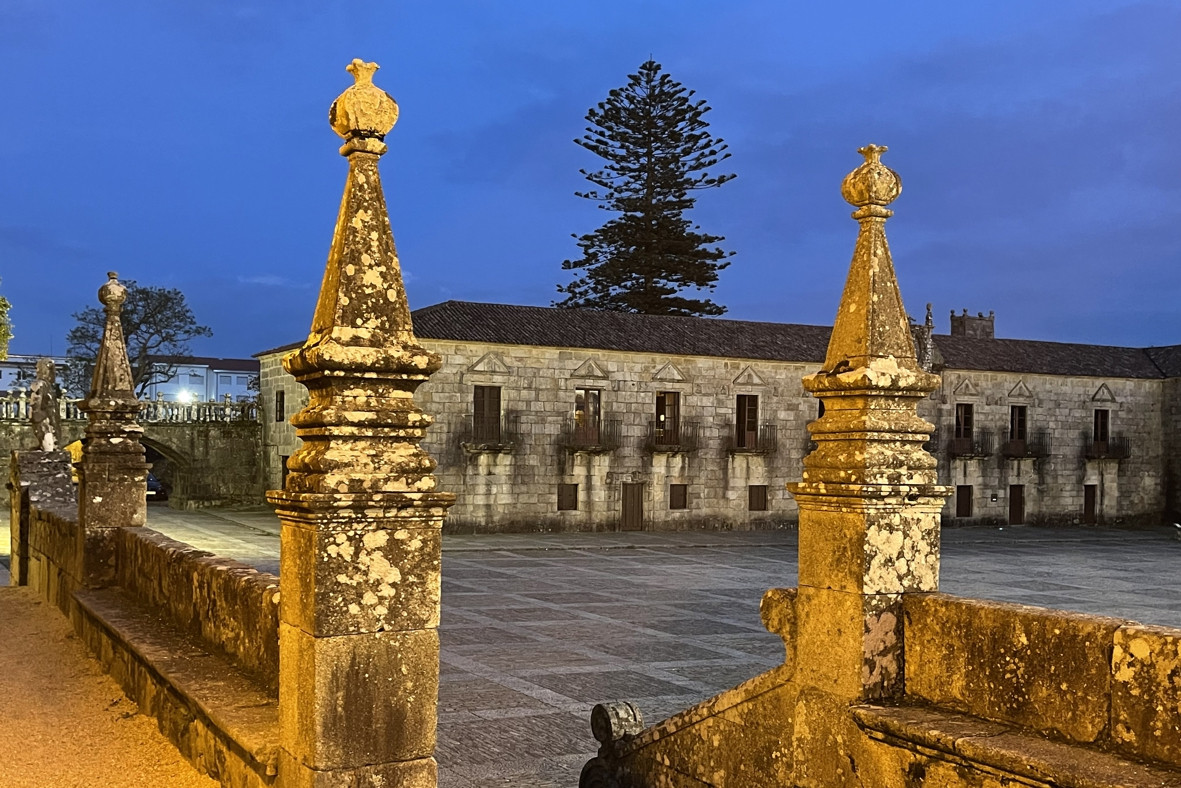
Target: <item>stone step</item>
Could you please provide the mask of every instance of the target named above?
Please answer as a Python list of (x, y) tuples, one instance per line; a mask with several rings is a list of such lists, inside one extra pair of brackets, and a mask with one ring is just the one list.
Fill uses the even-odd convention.
[(160, 729), (198, 769), (221, 781), (226, 788), (258, 788), (275, 784), (279, 749), (278, 698), (199, 638), (180, 629), (170, 618), (144, 605), (120, 588), (97, 589), (75, 592), (81, 636), (105, 668), (139, 706), (140, 712), (157, 718)]
[(1181, 772), (1168, 766), (1132, 760), (1098, 748), (1050, 740), (1033, 732), (958, 713), (922, 706), (867, 706), (854, 707), (853, 716), (858, 725), (874, 739), (941, 760), (1018, 778), (1028, 784), (1058, 788), (1181, 788)]

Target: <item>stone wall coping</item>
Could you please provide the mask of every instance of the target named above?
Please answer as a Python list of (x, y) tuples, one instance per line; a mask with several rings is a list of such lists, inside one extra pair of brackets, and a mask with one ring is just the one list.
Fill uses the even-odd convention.
[(935, 751), (951, 762), (975, 766), (981, 765), (1043, 785), (1051, 785), (1060, 788), (1090, 788), (1119, 785), (1123, 788), (1175, 788), (1181, 785), (1181, 771), (1129, 760), (1093, 747), (1049, 740), (1039, 735), (970, 716), (922, 706), (864, 706), (852, 707), (853, 719), (871, 738), (907, 749), (921, 748)]

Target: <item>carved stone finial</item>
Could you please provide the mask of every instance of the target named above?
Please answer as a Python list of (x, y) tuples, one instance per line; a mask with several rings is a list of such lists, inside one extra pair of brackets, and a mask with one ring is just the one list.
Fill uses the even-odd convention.
[(925, 325), (928, 327), (933, 327), (933, 305), (930, 303), (926, 303), (926, 312)]
[(341, 149), (342, 156), (360, 152), (382, 155), (388, 149), (383, 140), (396, 123), (399, 112), (396, 101), (373, 83), (373, 75), (379, 68), (378, 64), (355, 59), (345, 69), (354, 75), (355, 84), (346, 89), (332, 104), (329, 115), (329, 122), (335, 132), (347, 141)]
[(119, 313), (126, 298), (127, 288), (119, 282), (115, 271), (107, 272), (108, 281), (101, 286), (98, 292), (99, 301), (108, 312)]
[(48, 358), (41, 358), (36, 363), (36, 378), (30, 388), (30, 416), (36, 441), (35, 448), (46, 452), (55, 450), (60, 440), (60, 417), (56, 392), (56, 377), (54, 361)]
[(889, 149), (885, 146), (871, 144), (857, 150), (866, 158), (863, 163), (846, 176), (842, 184), (842, 195), (847, 202), (860, 209), (853, 214), (854, 218), (861, 218), (860, 214), (888, 218), (893, 213), (883, 207), (893, 202), (900, 194), (902, 189), (901, 180), (897, 173), (880, 162), (881, 155)]

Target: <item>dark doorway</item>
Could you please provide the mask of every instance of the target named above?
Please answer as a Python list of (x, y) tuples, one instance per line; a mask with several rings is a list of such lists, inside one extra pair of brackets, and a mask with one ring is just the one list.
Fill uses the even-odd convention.
[(972, 509), (973, 487), (970, 485), (960, 485), (956, 487), (956, 518), (967, 518), (972, 516)]
[(1008, 525), (1019, 525), (1024, 523), (1025, 519), (1024, 494), (1024, 485), (1010, 485), (1009, 490), (1009, 512)]
[(640, 483), (622, 483), (622, 505), (620, 525), (620, 530), (627, 531), (636, 531), (643, 530), (643, 497), (644, 485)]
[(1097, 524), (1097, 493), (1098, 489), (1097, 485), (1089, 484), (1084, 486), (1084, 503), (1083, 522), (1087, 524)]

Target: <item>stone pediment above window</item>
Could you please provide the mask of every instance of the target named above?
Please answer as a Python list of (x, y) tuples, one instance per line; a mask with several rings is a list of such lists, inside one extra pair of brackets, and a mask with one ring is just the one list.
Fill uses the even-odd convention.
[(1009, 399), (1014, 400), (1032, 400), (1034, 397), (1033, 393), (1023, 380), (1019, 380), (1015, 386), (1010, 391), (1008, 395)]
[(753, 387), (760, 387), (768, 385), (764, 379), (748, 364), (739, 374), (734, 380), (732, 384), (736, 386)]
[(1113, 403), (1117, 402), (1116, 397), (1106, 383), (1102, 383), (1098, 388), (1092, 397), (1092, 402), (1107, 403)]
[(604, 380), (608, 378), (607, 374), (597, 362), (593, 359), (588, 359), (571, 374), (571, 378), (586, 378)]
[(969, 378), (964, 378), (957, 384), (953, 390), (953, 394), (958, 398), (973, 397), (979, 397), (979, 391)]
[(658, 369), (653, 375), (652, 380), (658, 382), (665, 382), (678, 383), (687, 381), (688, 377), (671, 362), (668, 362)]
[(496, 352), (489, 352), (468, 368), (467, 372), (476, 372), (488, 374), (501, 374), (506, 375), (511, 374), (511, 370), (504, 360)]
[(512, 375), (512, 369), (497, 352), (489, 352), (484, 355), (462, 373), (461, 380), (466, 383), (499, 385)]

